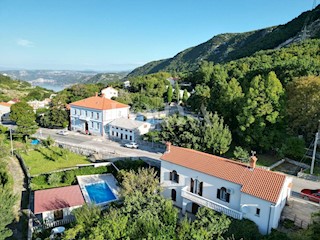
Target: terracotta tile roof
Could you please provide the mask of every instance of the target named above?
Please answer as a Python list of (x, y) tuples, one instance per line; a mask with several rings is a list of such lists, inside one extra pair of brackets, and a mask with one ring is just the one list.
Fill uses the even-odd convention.
[(248, 165), (224, 158), (190, 149), (173, 146), (170, 147), (170, 152), (162, 154), (161, 160), (169, 162), (188, 168), (222, 179), (238, 184), (242, 186), (241, 191), (245, 193), (268, 201), (274, 203), (276, 203), (279, 197), (280, 193), (285, 181), (286, 175), (258, 168), (251, 169)]
[(12, 104), (5, 102), (0, 102), (0, 105), (8, 107), (11, 107)]
[(102, 110), (106, 110), (120, 108), (124, 108), (129, 107), (128, 105), (120, 103), (116, 101), (102, 97), (96, 96), (92, 97), (91, 97), (74, 102), (69, 104), (71, 106), (69, 107), (76, 106), (88, 108)]
[(72, 186), (62, 187), (43, 190), (39, 190), (34, 192), (34, 214), (41, 213), (47, 211), (57, 210), (60, 209), (75, 206), (83, 205), (85, 202), (81, 191), (79, 185)]

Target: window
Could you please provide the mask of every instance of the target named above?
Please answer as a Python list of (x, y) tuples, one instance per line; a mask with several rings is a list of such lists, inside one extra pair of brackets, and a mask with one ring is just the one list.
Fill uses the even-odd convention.
[(126, 133), (125, 135), (125, 139), (127, 140), (128, 139), (128, 135)]
[(132, 140), (132, 136), (130, 136), (130, 142)]
[(93, 122), (91, 122), (91, 128), (93, 128)]
[(259, 216), (260, 216), (260, 208), (256, 208), (256, 214), (254, 215)]
[(116, 135), (115, 134), (113, 130), (112, 132), (112, 136)]
[(175, 170), (174, 169), (171, 173), (170, 171), (170, 180), (175, 182), (178, 183), (179, 183), (179, 176)]
[(99, 113), (96, 113), (96, 119), (99, 119)]
[(174, 201), (176, 201), (176, 191), (177, 190), (173, 189), (171, 191), (171, 199)]
[(55, 221), (63, 219), (63, 210), (61, 209), (62, 210), (58, 210), (54, 211), (54, 221)]
[(190, 192), (195, 193), (201, 196), (202, 196), (203, 192), (203, 182), (201, 182), (197, 179), (195, 179), (195, 180), (191, 178), (190, 187)]
[(94, 114), (95, 113), (91, 112), (91, 118), (93, 118)]
[(223, 187), (217, 190), (217, 198), (221, 200), (226, 202), (230, 202), (230, 193), (227, 193), (227, 189), (224, 187)]

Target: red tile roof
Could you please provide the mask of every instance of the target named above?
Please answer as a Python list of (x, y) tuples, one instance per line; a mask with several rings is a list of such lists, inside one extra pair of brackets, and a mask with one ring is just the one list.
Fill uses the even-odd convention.
[(12, 104), (5, 102), (0, 102), (0, 105), (8, 107), (11, 107)]
[(91, 97), (84, 99), (71, 103), (70, 102), (70, 107), (75, 106), (83, 107), (88, 108), (102, 110), (106, 110), (120, 108), (124, 108), (129, 107), (128, 105), (120, 103), (116, 101), (102, 97), (96, 96), (92, 97)]
[(48, 211), (56, 210), (64, 208), (82, 205), (85, 203), (82, 193), (78, 184), (73, 186), (70, 186), (43, 190), (39, 190), (34, 192), (34, 213), (36, 214)]
[(222, 179), (241, 185), (242, 187), (241, 191), (245, 193), (265, 200), (274, 203), (276, 203), (279, 197), (280, 193), (285, 181), (286, 175), (258, 168), (251, 169), (248, 165), (213, 155), (189, 149), (174, 146), (170, 146), (170, 152), (164, 153), (160, 159), (169, 162), (188, 168)]

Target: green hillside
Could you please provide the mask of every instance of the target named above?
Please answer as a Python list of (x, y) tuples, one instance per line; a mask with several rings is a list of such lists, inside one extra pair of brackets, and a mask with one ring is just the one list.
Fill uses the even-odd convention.
[[(175, 56), (173, 58), (150, 62), (132, 71), (128, 76), (144, 75), (161, 71), (174, 72), (187, 72), (195, 70), (201, 61), (212, 61), (216, 63), (226, 62), (244, 57), (249, 56), (261, 50), (274, 49), (295, 42), (300, 42), (304, 38), (320, 38), (320, 6), (311, 11), (304, 12), (299, 16), (286, 24), (254, 31), (242, 33), (231, 33), (221, 34), (214, 37), (206, 42), (194, 47), (189, 48), (179, 53)], [(306, 29), (303, 33), (302, 29)]]
[(0, 73), (0, 101), (8, 101), (11, 99), (16, 98), (22, 100), (41, 100), (50, 96), (53, 92), (54, 91), (49, 90), (39, 87), (35, 87), (30, 84), (30, 83), (23, 81), (18, 80), (14, 80), (7, 76), (1, 75)]

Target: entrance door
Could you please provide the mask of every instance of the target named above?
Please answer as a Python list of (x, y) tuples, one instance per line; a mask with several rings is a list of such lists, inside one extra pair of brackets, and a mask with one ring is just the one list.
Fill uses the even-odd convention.
[(119, 138), (123, 139), (123, 133), (121, 133), (121, 137)]
[(88, 134), (88, 129), (89, 129), (87, 120), (85, 123), (85, 133)]
[(198, 204), (194, 203), (192, 203), (192, 213), (195, 214), (197, 213), (200, 206)]

